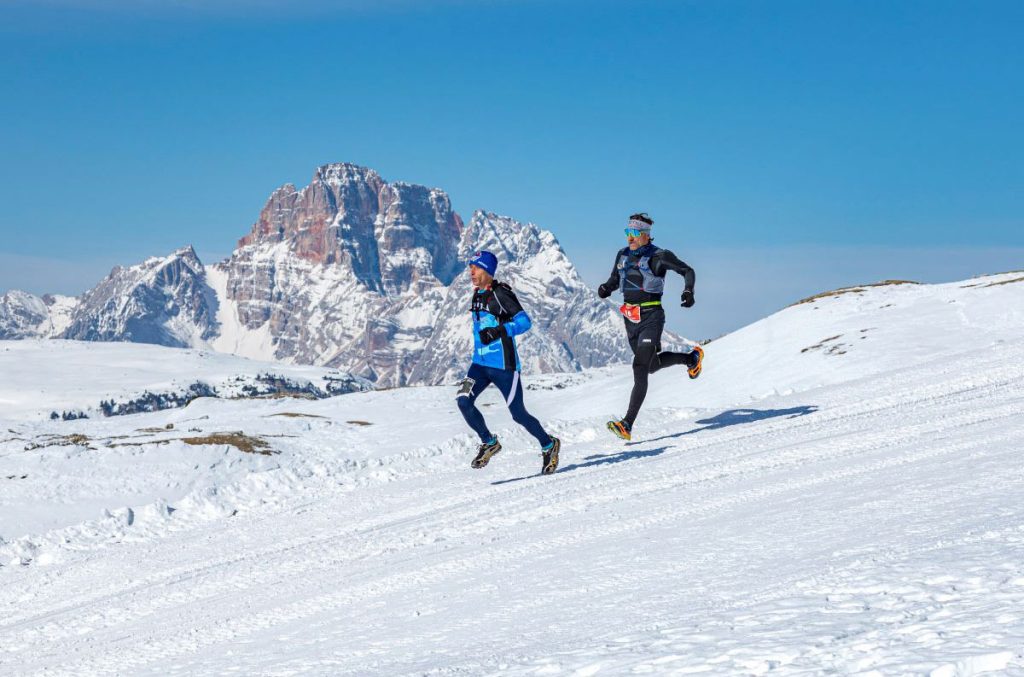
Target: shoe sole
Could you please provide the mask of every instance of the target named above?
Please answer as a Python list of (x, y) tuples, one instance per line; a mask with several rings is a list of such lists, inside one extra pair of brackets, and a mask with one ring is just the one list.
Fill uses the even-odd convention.
[(631, 439), (631, 435), (628, 433), (624, 433), (621, 429), (616, 426), (614, 422), (608, 422), (607, 427), (611, 432), (621, 439), (629, 441)]
[(471, 462), (471, 468), (478, 469), (485, 467), (493, 456), (500, 452), (501, 448), (500, 443), (495, 449), (486, 454), (481, 458), (479, 460), (475, 459)]
[(702, 371), (702, 364), (704, 353), (704, 351), (698, 347), (696, 347), (694, 352), (698, 352), (698, 364), (694, 367), (688, 370), (688, 374), (690, 379), (696, 379), (701, 375)]

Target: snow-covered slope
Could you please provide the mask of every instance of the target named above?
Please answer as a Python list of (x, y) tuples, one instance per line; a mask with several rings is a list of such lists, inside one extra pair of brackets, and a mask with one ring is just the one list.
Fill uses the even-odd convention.
[[(564, 441), (561, 470), (541, 478), (536, 443), (512, 424), (496, 392), (480, 400), (505, 448), (483, 471), (468, 468), (474, 447), (447, 388), (411, 388), (355, 394), (320, 401), (199, 399), (180, 411), (61, 423), (5, 421), (0, 456), (0, 663), (14, 674), (195, 674), (444, 675), (509, 674), (896, 674), (957, 675), (1024, 672), (1024, 425), (1024, 273), (935, 286), (883, 286), (833, 295), (790, 308), (708, 346), (705, 374), (693, 383), (677, 370), (657, 373), (633, 443), (623, 444), (602, 428), (629, 395), (628, 367), (527, 378), (527, 405)], [(267, 455), (240, 452), (229, 430), (263, 441)]]
[(36, 340), (0, 341), (0, 420), (47, 420), (52, 412), (82, 413), (92, 417), (103, 416), (99, 404), (104, 401), (127, 404), (147, 394), (160, 395), (188, 394), (189, 387), (197, 383), (207, 386), (220, 397), (243, 397), (255, 390), (272, 392), (273, 376), (285, 382), (277, 390), (308, 388), (311, 393), (336, 394), (371, 389), (371, 384), (334, 369), (253, 361), (230, 355), (187, 349), (175, 349), (152, 345)]
[[(944, 284), (885, 283), (838, 290), (792, 306), (708, 345), (705, 376), (687, 388), (687, 399), (703, 406), (731, 404), (775, 394), (787, 394), (934, 361), (938, 357), (982, 352), (1024, 336), (1024, 271)], [(679, 399), (669, 380), (657, 376), (652, 379), (654, 400), (668, 405)], [(960, 366), (970, 371), (969, 362)]]

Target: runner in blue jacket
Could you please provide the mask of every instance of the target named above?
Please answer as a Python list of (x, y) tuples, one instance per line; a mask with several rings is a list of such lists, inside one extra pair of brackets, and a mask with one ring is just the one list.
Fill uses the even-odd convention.
[(473, 468), (483, 468), (493, 456), (502, 449), (497, 437), (490, 432), (475, 402), (478, 397), (489, 385), (494, 384), (502, 394), (514, 420), (538, 440), (543, 456), (542, 473), (551, 474), (557, 469), (560, 441), (546, 432), (537, 419), (527, 412), (523, 399), (523, 389), (520, 377), (520, 365), (515, 338), (531, 329), (531, 320), (508, 285), (493, 279), (499, 262), (491, 252), (479, 251), (469, 261), (469, 271), (474, 287), (470, 308), (473, 322), (474, 350), (472, 363), (465, 379), (460, 382), (457, 397), (458, 406), (469, 426), (479, 435), (481, 442), (478, 452), (471, 464)]

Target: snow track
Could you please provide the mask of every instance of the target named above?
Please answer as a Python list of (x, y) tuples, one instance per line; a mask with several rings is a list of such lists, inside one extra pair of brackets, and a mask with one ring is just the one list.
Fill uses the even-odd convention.
[[(560, 473), (538, 478), (539, 454), (516, 451), (517, 433), (501, 430), (507, 448), (482, 472), (469, 469), (473, 441), (458, 431), (448, 391), (425, 389), (358, 395), (320, 403), (263, 405), (345, 420), (359, 397), (395, 418), (420, 408), (411, 431), (340, 432), (326, 422), (281, 422), (282, 430), (300, 435), (281, 440), (280, 466), (256, 472), (266, 489), (260, 499), (203, 519), (174, 513), (112, 539), (55, 545), (54, 563), (0, 568), (0, 665), (18, 675), (199, 674), (594, 674), (711, 672), (716, 674), (931, 673), (937, 677), (997, 670), (1024, 672), (1024, 425), (1024, 345), (1017, 343), (935, 361), (885, 375), (763, 400), (744, 409), (702, 410), (689, 420), (658, 410), (645, 411), (641, 438), (629, 445), (605, 436), (602, 418), (558, 421), (565, 442)], [(356, 447), (375, 439), (397, 453), (356, 463), (339, 456), (337, 439)], [(531, 393), (541, 411), (550, 411), (565, 393)], [(240, 404), (207, 403), (212, 418), (220, 407), (234, 420)]]

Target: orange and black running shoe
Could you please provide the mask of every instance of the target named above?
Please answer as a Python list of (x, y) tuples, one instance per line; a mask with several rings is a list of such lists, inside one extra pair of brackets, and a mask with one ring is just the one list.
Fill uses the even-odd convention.
[(631, 440), (631, 426), (624, 420), (607, 421), (607, 428), (614, 434), (622, 439), (627, 440)]
[(702, 363), (704, 355), (703, 349), (699, 345), (695, 345), (691, 354), (696, 355), (696, 364), (688, 368), (688, 374), (690, 379), (695, 379), (699, 377), (702, 371)]

